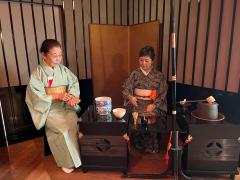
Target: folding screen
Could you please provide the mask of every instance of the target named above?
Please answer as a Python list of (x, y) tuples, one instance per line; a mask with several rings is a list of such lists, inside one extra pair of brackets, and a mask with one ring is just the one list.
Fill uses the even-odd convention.
[(146, 45), (150, 45), (154, 47), (156, 54), (156, 58), (157, 60), (159, 47), (158, 43), (159, 39), (159, 22), (151, 22), (137, 25), (129, 26), (103, 25), (90, 25), (90, 42), (92, 70), (93, 88), (94, 97), (103, 96), (108, 96), (112, 98), (112, 102), (113, 106), (123, 106), (122, 89), (122, 84), (127, 78), (130, 74), (132, 70), (138, 68), (138, 53), (140, 49)]
[(130, 26), (129, 31), (130, 31), (129, 35), (130, 51), (130, 69), (131, 71), (137, 68), (138, 66), (138, 56), (139, 50), (143, 47), (147, 45), (150, 45), (155, 48), (154, 49), (156, 54), (154, 63), (156, 66), (158, 62), (159, 46), (159, 24), (156, 20), (156, 22), (146, 23), (135, 25)]

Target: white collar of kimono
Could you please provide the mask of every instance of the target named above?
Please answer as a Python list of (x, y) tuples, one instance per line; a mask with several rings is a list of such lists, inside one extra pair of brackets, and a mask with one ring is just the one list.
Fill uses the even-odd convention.
[(42, 61), (42, 66), (44, 69), (44, 70), (48, 75), (49, 76), (53, 76), (54, 74), (54, 69), (48, 65), (47, 64), (43, 59)]
[(146, 76), (151, 72), (152, 68), (147, 72), (148, 71), (145, 71), (140, 67), (141, 70), (144, 75)]

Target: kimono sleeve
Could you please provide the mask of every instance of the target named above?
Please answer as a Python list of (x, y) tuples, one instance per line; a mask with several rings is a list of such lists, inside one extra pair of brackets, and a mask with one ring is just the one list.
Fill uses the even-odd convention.
[(133, 95), (134, 87), (134, 72), (132, 72), (128, 79), (125, 81), (122, 87), (123, 87), (123, 91), (122, 92), (124, 100), (124, 106), (128, 105), (130, 102), (128, 98), (129, 95)]
[(159, 79), (160, 80), (159, 85), (159, 87), (157, 91), (157, 97), (155, 101), (154, 102), (154, 103), (158, 109), (160, 109), (166, 112), (167, 112), (167, 98), (166, 98), (168, 87), (167, 83), (163, 75), (161, 73)]
[(75, 96), (75, 97), (79, 97), (80, 96), (80, 92), (78, 79), (70, 70), (66, 68), (66, 70), (68, 81), (68, 89), (69, 93)]
[(38, 130), (42, 128), (45, 124), (52, 102), (52, 99), (51, 95), (46, 95), (45, 91), (44, 86), (39, 77), (38, 78), (36, 74), (31, 76), (30, 81), (27, 87), (25, 100), (31, 115), (33, 121), (35, 126)]

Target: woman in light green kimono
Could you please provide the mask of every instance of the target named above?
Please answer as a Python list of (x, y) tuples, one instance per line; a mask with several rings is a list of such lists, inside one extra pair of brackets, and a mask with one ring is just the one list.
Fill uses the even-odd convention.
[(75, 110), (78, 106), (80, 93), (78, 80), (76, 76), (67, 68), (64, 65), (60, 64), (62, 60), (62, 52), (60, 43), (57, 40), (49, 39), (43, 42), (40, 50), (42, 54), (43, 59), (40, 65), (38, 65), (31, 75), (30, 80), (26, 92), (26, 99), (25, 99), (32, 117), (34, 124), (37, 129), (40, 129), (45, 126), (46, 135), (52, 153), (58, 166), (61, 167), (64, 172), (69, 173), (81, 165), (77, 136), (78, 129), (77, 124), (77, 116)]

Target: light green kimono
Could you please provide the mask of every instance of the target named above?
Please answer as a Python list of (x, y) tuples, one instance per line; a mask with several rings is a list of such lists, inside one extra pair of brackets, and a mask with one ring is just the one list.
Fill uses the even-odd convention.
[(79, 167), (81, 163), (79, 152), (79, 148), (77, 138), (77, 133), (78, 129), (77, 124), (77, 117), (76, 113), (73, 108), (67, 105), (63, 102), (57, 102), (53, 103), (51, 95), (47, 95), (44, 88), (48, 86), (48, 77), (53, 76), (53, 79), (51, 87), (66, 86), (68, 91), (74, 96), (79, 97), (80, 93), (78, 80), (76, 76), (68, 69), (62, 65), (58, 65), (53, 69), (47, 65), (43, 60), (39, 66), (33, 71), (31, 75), (29, 84), (26, 91), (26, 98), (25, 100), (27, 104), (33, 120), (34, 124), (37, 129), (41, 129), (44, 125), (45, 127), (46, 135), (50, 148), (58, 166), (68, 168)]

